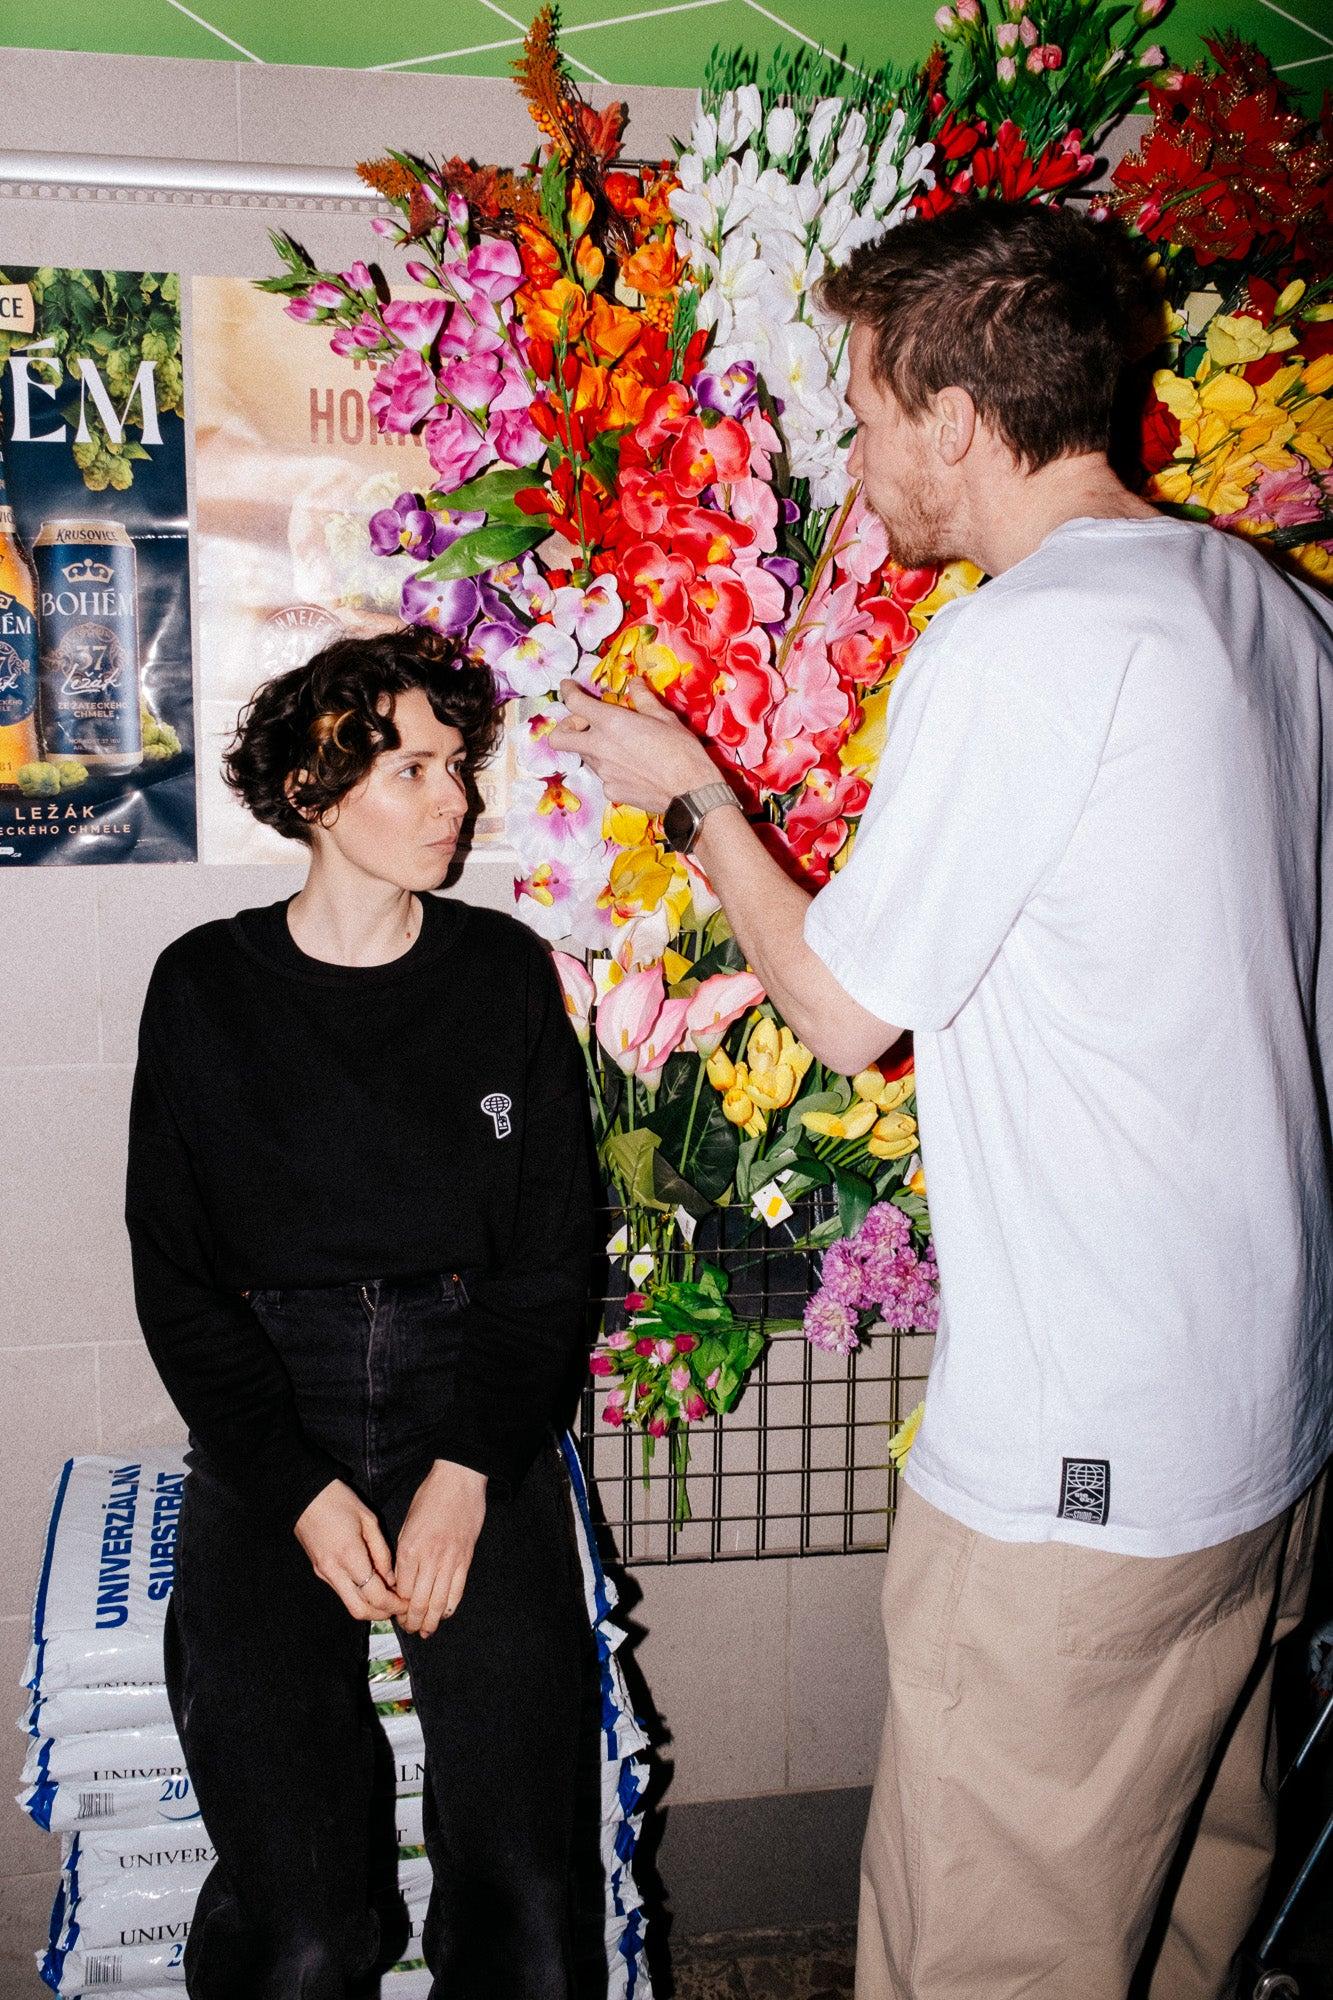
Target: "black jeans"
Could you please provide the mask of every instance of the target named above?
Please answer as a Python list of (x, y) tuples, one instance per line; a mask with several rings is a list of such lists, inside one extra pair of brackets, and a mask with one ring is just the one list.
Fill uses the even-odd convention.
[[(183, 1497), (166, 1651), (171, 1704), (205, 1823), (220, 1858), (201, 1894), (185, 1957), (191, 2000), (346, 2000), (376, 1991), (378, 1975), (403, 1952), (408, 1928), (395, 1883), (394, 1764), (367, 1691), (367, 1631), (315, 1575), (296, 1538), (237, 1503), (197, 1446)], [(399, 1635), (425, 1742), (424, 1823), (434, 1881), (423, 1947), (437, 1993), (451, 2000), (568, 2000), (574, 1990), (571, 1875), (581, 1736), (595, 1692), (595, 1654), (584, 1603), (565, 1472), (552, 1440), (511, 1498), (489, 1498), (461, 1605), (430, 1639)], [(459, 1280), (447, 1276), (251, 1295), (251, 1302), (288, 1368), (304, 1430), (341, 1464), (348, 1482), (376, 1512), (392, 1547), (430, 1460), (427, 1437), (457, 1370)]]

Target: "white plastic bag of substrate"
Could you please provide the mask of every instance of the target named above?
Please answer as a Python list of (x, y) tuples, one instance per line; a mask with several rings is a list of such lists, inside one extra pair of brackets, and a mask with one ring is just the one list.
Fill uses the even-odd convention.
[(31, 1736), (56, 1738), (104, 1731), (147, 1727), (172, 1720), (166, 1685), (159, 1683), (122, 1683), (91, 1687), (68, 1687), (44, 1696), (33, 1695), (26, 1712), (18, 1725)]
[(64, 1687), (129, 1682), (162, 1682), (162, 1627), (173, 1576), (176, 1532), (186, 1471), (181, 1451), (124, 1458), (89, 1456), (67, 1461), (57, 1481), (34, 1610), (33, 1643), (26, 1680), (39, 1698)]
[[(52, 1920), (52, 1945), (37, 1960), (44, 1980), (64, 1997), (92, 1991), (170, 1987), (173, 2000), (178, 2000), (184, 1988), (184, 1954), (190, 1923), (188, 1917), (169, 1927), (173, 1934), (122, 1945), (95, 1948), (80, 1941), (67, 1949), (61, 1941), (72, 1934), (59, 1894)], [(406, 1956), (409, 1965), (418, 1954), (430, 1887), (430, 1870), (425, 1861), (402, 1863), (398, 1877), (411, 1918), (411, 1939)]]
[[(114, 1828), (98, 1827), (63, 1837), (62, 1866), (77, 1877), (84, 1888), (120, 1881), (135, 1881), (148, 1872), (157, 1877), (203, 1865), (206, 1871), (216, 1860), (216, 1852), (200, 1820), (176, 1830), (169, 1827)], [(424, 1853), (423, 1797), (419, 1794), (400, 1797), (396, 1803), (396, 1832), (399, 1852), (406, 1859)]]

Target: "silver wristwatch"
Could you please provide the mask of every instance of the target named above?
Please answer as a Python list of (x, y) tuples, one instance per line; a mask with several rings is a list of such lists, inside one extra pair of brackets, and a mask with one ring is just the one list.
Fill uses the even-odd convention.
[(665, 844), (677, 853), (688, 854), (696, 843), (703, 820), (709, 812), (722, 805), (737, 803), (734, 792), (726, 782), (720, 781), (672, 798), (663, 817)]

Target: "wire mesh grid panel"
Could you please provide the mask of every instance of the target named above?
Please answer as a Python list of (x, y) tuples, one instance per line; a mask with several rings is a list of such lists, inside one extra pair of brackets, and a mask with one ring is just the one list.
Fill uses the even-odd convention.
[[(757, 1322), (769, 1338), (733, 1411), (690, 1425), (686, 1519), (669, 1439), (661, 1439), (646, 1460), (642, 1436), (602, 1420), (608, 1381), (594, 1379), (583, 1395), (580, 1449), (618, 1558), (624, 1565), (859, 1552), (886, 1549), (896, 1497), (897, 1477), (888, 1452), (888, 1438), (923, 1397), (933, 1336), (881, 1330), (847, 1358), (815, 1349), (798, 1325), (817, 1276), (817, 1254), (787, 1240), (750, 1241), (708, 1249), (708, 1258), (728, 1274), (732, 1310)], [(603, 1300), (608, 1332), (624, 1321), (623, 1287)]]

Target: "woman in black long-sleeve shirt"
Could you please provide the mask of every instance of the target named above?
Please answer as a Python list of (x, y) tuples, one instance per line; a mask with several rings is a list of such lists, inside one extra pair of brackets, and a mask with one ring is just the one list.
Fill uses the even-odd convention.
[(433, 634), (340, 643), (259, 691), (230, 750), (227, 776), (254, 813), (310, 847), (310, 878), (296, 898), (194, 929), (161, 954), (145, 1001), (132, 1111), (127, 1206), (139, 1314), (152, 1356), (192, 1435), (167, 1642), (167, 1677), (190, 1772), (219, 1861), (201, 1897), (185, 1958), (189, 1993), (205, 2000), (352, 2000), (403, 1947), (402, 1919), (382, 1841), (393, 1786), (366, 1686), (366, 1622), (396, 1618), (426, 1747), (425, 1825), (435, 1882), (423, 1946), (439, 1992), (457, 2000), (565, 2000), (570, 1986), (570, 1860), (579, 1724), (591, 1655), (562, 1471), (553, 1442), (584, 1343), (593, 1186), (581, 1062), (547, 954), (516, 921), (427, 894), (445, 879), (467, 812), (468, 778), (498, 735), (494, 694), (484, 669), (456, 659)]

